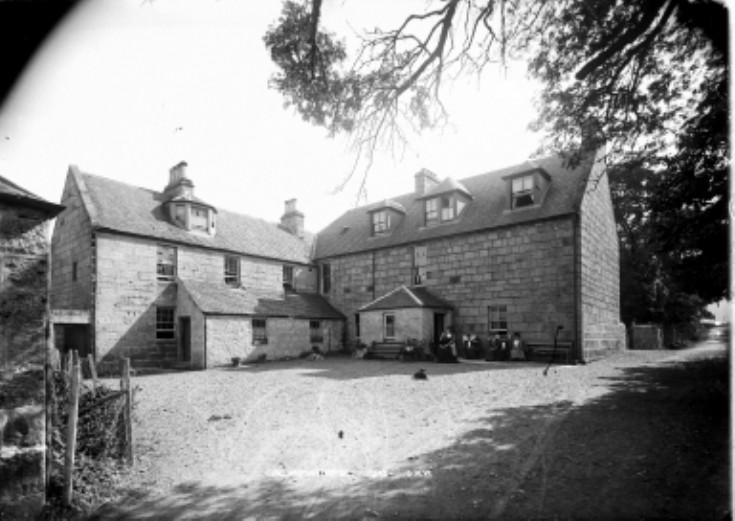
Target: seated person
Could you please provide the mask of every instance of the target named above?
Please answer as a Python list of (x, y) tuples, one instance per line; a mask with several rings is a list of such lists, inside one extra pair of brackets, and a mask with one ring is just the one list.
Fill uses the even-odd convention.
[(522, 340), (519, 332), (514, 332), (513, 337), (510, 348), (510, 361), (526, 361), (525, 350), (526, 352), (525, 342)]
[(456, 345), (455, 340), (449, 328), (447, 328), (442, 333), (439, 340), (439, 344), (437, 348), (437, 362), (450, 363), (457, 363), (458, 361), (456, 355)]

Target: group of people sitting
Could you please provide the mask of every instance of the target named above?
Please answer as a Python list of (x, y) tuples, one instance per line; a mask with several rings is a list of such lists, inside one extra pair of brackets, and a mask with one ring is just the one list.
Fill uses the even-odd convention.
[(475, 334), (463, 335), (459, 340), (455, 337), (450, 329), (446, 328), (441, 334), (435, 354), (436, 361), (446, 363), (458, 363), (458, 358), (473, 359), (484, 359), (488, 361), (524, 361), (528, 358), (527, 348), (519, 332), (515, 332), (511, 338), (504, 334), (496, 333), (489, 341), (488, 349), (484, 353), (479, 339)]

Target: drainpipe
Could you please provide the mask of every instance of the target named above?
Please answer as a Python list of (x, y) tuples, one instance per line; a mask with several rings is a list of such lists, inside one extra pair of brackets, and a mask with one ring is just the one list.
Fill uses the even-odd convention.
[(375, 255), (375, 251), (374, 249), (371, 253), (372, 257), (371, 256), (372, 264), (371, 268), (372, 282), (372, 299), (373, 301), (376, 297), (376, 291), (375, 287), (376, 285), (375, 270), (376, 262)]

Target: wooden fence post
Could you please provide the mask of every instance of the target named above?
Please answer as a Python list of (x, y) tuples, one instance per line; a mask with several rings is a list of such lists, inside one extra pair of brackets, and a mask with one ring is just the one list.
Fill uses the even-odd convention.
[(96, 389), (98, 384), (97, 379), (97, 374), (94, 359), (92, 354), (88, 354), (88, 357), (87, 357), (90, 369), (90, 372), (93, 380), (92, 395), (94, 397), (96, 397)]
[(122, 390), (125, 392), (124, 419), (126, 436), (126, 446), (125, 455), (128, 465), (133, 466), (133, 456), (134, 452), (133, 447), (132, 418), (132, 387), (130, 377), (131, 367), (130, 358), (123, 358), (123, 373), (121, 383)]
[(53, 414), (56, 404), (55, 394), (54, 373), (50, 360), (47, 359), (45, 366), (45, 390), (46, 394), (45, 399), (45, 442), (46, 446), (45, 457), (45, 474), (44, 478), (46, 497), (49, 500), (50, 480), (53, 461), (53, 433), (54, 427), (53, 418)]
[(71, 505), (73, 493), (73, 475), (76, 444), (78, 413), (79, 391), (81, 376), (81, 368), (77, 352), (75, 350), (70, 352), (71, 380), (70, 401), (68, 409), (68, 414), (66, 444), (64, 478), (65, 476), (63, 496), (65, 506)]

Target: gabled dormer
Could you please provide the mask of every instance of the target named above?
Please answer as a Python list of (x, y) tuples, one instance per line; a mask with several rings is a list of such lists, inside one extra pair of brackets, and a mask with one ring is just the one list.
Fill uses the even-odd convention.
[(435, 186), (422, 196), (418, 198), (423, 203), (424, 215), (424, 226), (430, 226), (455, 221), (461, 218), (462, 213), (464, 209), (469, 203), (473, 199), (472, 195), (463, 184), (451, 178), (448, 178)]
[(518, 210), (523, 208), (536, 207), (541, 205), (550, 185), (551, 179), (549, 175), (543, 168), (537, 167), (532, 168), (502, 177), (505, 182), (506, 180), (509, 205), (509, 210)]
[(194, 184), (187, 176), (186, 169), (187, 163), (182, 161), (170, 169), (170, 175), (169, 182), (163, 192), (164, 206), (173, 224), (194, 233), (214, 236), (216, 231), (216, 217), (217, 211), (214, 207), (194, 196)]
[(395, 228), (406, 213), (405, 208), (400, 204), (394, 201), (386, 200), (367, 211), (370, 217), (371, 236), (381, 236), (390, 234)]

